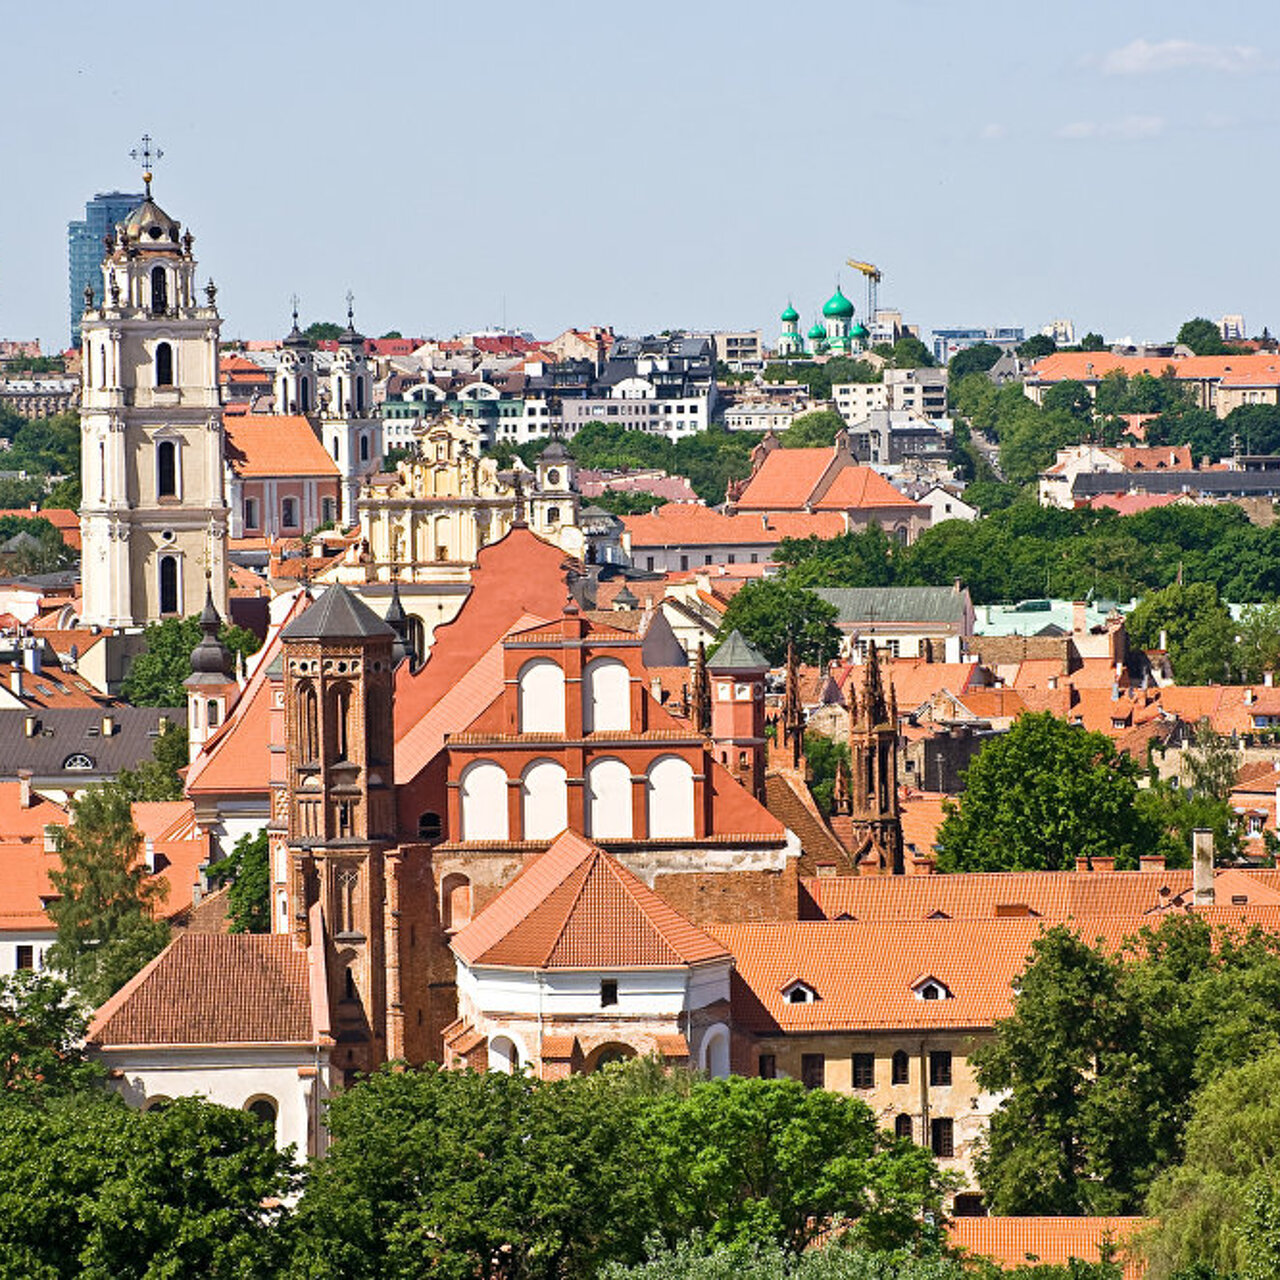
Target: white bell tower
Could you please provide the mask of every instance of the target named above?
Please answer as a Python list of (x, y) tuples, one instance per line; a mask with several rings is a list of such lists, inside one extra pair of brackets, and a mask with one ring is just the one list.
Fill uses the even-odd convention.
[(83, 623), (129, 627), (198, 611), (203, 598), (207, 571), (213, 605), (225, 616), (227, 605), (227, 512), (223, 468), (224, 434), (218, 382), (219, 319), (212, 280), (197, 301), (192, 236), (151, 199), (151, 139), (144, 136), (141, 153), (147, 197), (106, 239), (101, 300), (88, 288), (82, 331), (81, 451)]
[(293, 328), (285, 338), (275, 380), (275, 411), (279, 414), (298, 414), (306, 416), (314, 413), (317, 400), (316, 374), (313, 350), (310, 342), (298, 327), (297, 296), (292, 299), (293, 309)]
[(345, 529), (355, 525), (359, 519), (356, 502), (365, 479), (380, 470), (383, 448), (382, 421), (373, 404), (373, 375), (364, 349), (365, 337), (354, 329), (352, 293), (347, 292), (348, 325), (339, 338), (329, 377), (329, 395), (321, 402), (320, 435), (340, 471), (341, 499), (340, 523)]

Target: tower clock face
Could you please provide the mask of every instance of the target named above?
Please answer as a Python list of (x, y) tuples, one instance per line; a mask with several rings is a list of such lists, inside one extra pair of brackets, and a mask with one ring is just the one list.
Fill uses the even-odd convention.
[(553, 468), (547, 472), (548, 483), (552, 485), (558, 485), (560, 481), (560, 474), (558, 470)]

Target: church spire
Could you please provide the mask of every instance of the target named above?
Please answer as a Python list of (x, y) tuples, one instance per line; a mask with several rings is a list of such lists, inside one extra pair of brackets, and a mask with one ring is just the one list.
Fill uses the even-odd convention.
[(695, 728), (699, 734), (708, 735), (711, 730), (712, 713), (710, 680), (706, 662), (706, 653), (705, 642), (699, 640), (693, 679), (693, 716)]

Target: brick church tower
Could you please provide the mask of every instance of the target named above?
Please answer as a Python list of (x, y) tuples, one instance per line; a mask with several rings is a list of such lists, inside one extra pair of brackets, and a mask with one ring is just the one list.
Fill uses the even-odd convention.
[(395, 812), (393, 787), (392, 664), (393, 630), (356, 597), (339, 585), (333, 586), (281, 632), (286, 729), (285, 818), (289, 917), (286, 926), (308, 943), (310, 908), (319, 902), (327, 936), (330, 1007), (334, 1010), (335, 1064), (346, 1073), (369, 1070), (395, 1051), (402, 1039), (393, 1023), (398, 1017), (398, 937), (389, 923), (396, 917)]
[(850, 832), (850, 848), (865, 873), (904, 875), (904, 847), (898, 791), (898, 731), (896, 698), (890, 681), (887, 693), (882, 678), (877, 649), (873, 641), (868, 650), (859, 689), (855, 691), (851, 674), (848, 698), (849, 720), (850, 779), (840, 807), (847, 815)]
[(735, 629), (718, 648), (706, 665), (711, 681), (711, 735), (717, 757), (739, 783), (760, 801), (765, 793), (765, 711), (764, 680), (769, 668), (768, 660)]

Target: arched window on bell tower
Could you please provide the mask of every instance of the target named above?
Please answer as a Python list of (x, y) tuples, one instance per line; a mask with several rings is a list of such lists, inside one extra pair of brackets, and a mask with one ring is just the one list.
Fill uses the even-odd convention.
[(150, 275), (151, 293), (151, 309), (153, 313), (165, 313), (168, 309), (167, 271), (163, 266), (158, 265), (153, 267)]
[(332, 735), (333, 757), (334, 761), (345, 761), (349, 758), (350, 744), (351, 689), (346, 685), (335, 688), (330, 695), (331, 722), (330, 731)]
[(157, 347), (155, 353), (155, 386), (160, 387), (170, 387), (174, 384), (173, 365), (173, 352), (171, 344), (167, 342), (160, 342)]
[(318, 700), (315, 688), (309, 682), (302, 685), (299, 691), (299, 740), (301, 748), (301, 759), (304, 763), (313, 764), (319, 761), (319, 729)]
[(298, 410), (303, 414), (310, 412), (311, 405), (310, 398), (310, 381), (308, 377), (304, 375), (299, 378)]

